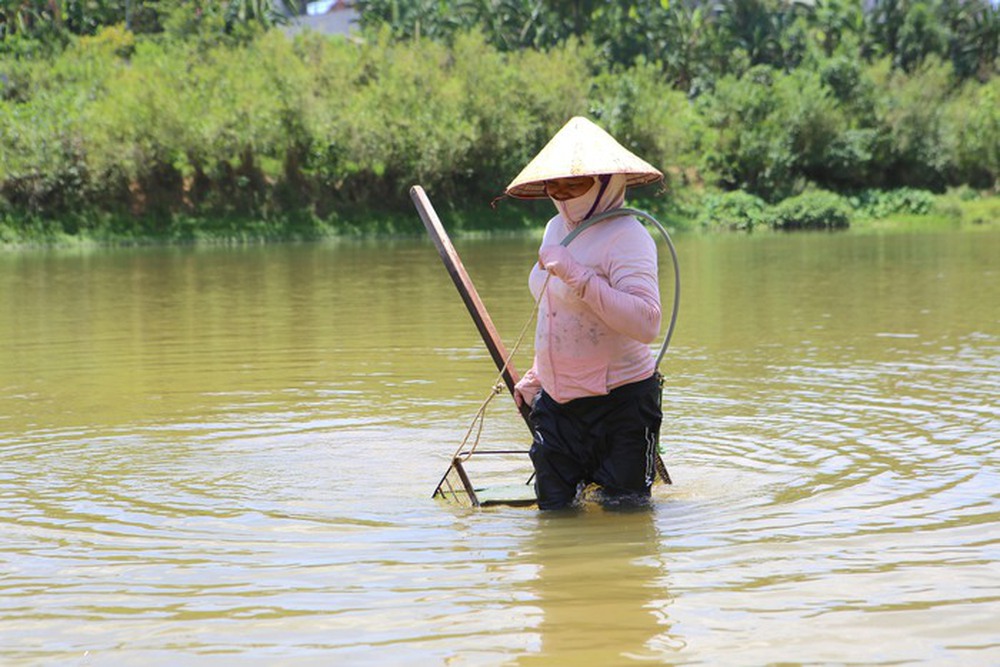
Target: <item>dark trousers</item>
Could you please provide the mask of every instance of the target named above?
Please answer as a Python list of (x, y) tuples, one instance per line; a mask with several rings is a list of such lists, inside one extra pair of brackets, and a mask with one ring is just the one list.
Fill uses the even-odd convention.
[(616, 388), (607, 395), (576, 399), (561, 405), (541, 391), (530, 415), (536, 431), (530, 454), (536, 473), (536, 492), (540, 509), (556, 509), (566, 507), (575, 500), (579, 484), (598, 483), (607, 498), (646, 500), (655, 475), (655, 460), (662, 416), (659, 379), (655, 375), (649, 379)]

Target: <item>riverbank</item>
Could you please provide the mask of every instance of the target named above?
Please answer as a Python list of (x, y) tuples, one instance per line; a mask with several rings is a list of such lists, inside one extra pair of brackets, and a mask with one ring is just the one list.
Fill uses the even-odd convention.
[(879, 233), (888, 232), (923, 231), (958, 228), (971, 231), (982, 229), (994, 229), (1000, 226), (1000, 196), (965, 198), (955, 194), (949, 194), (936, 197), (934, 208), (925, 215), (901, 214), (878, 218), (861, 218), (851, 224), (851, 228), (857, 231), (867, 231)]
[[(880, 231), (921, 228), (984, 227), (1000, 225), (1000, 196), (985, 195), (962, 189), (938, 195), (917, 191), (884, 192), (881, 205), (863, 197), (847, 197), (830, 193), (808, 193), (770, 206), (744, 193), (680, 193), (677, 197), (641, 196), (631, 199), (628, 205), (650, 212), (674, 232), (717, 233), (756, 233), (802, 229), (847, 229)], [(425, 232), (415, 212), (355, 210), (321, 217), (309, 214), (283, 215), (267, 219), (239, 215), (208, 217), (186, 215), (140, 218), (122, 215), (79, 213), (56, 220), (8, 215), (0, 217), (0, 250), (13, 251), (24, 248), (88, 246), (101, 247), (149, 245), (236, 245), (421, 236)], [(540, 231), (540, 222), (551, 214), (549, 203), (501, 200), (494, 205), (484, 202), (458, 207), (445, 200), (433, 201), (442, 220), (453, 236), (522, 234)]]
[[(57, 219), (8, 215), (0, 218), (0, 249), (9, 250), (36, 247), (170, 245), (232, 245), (319, 241), (341, 239), (404, 237), (422, 235), (424, 230), (416, 212), (396, 211), (349, 210), (322, 217), (308, 213), (278, 215), (267, 218), (239, 214), (220, 216), (179, 214), (155, 217), (138, 217), (101, 213), (95, 214), (81, 213)], [(440, 207), (438, 212), (455, 234), (523, 233), (531, 228), (543, 214), (534, 215), (539, 206), (519, 207), (504, 206), (493, 209), (487, 204), (462, 208)]]

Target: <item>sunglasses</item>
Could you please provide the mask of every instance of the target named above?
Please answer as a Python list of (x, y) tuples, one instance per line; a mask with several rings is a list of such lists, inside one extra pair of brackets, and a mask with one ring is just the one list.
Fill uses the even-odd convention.
[(594, 185), (595, 179), (590, 176), (579, 176), (577, 177), (571, 177), (555, 179), (544, 181), (545, 194), (555, 200), (562, 201), (575, 198), (583, 195)]

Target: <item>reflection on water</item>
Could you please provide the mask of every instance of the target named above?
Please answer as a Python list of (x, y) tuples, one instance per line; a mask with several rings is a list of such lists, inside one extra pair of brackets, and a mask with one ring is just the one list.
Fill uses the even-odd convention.
[[(496, 373), (432, 247), (425, 241), (204, 250), (174, 248), (0, 255), (0, 663), (9, 664), (500, 664), (1000, 664), (1000, 459), (1000, 233), (973, 233), (677, 238), (684, 280), (681, 319), (666, 364), (664, 454), (676, 485), (656, 488), (650, 511), (615, 513), (591, 505), (573, 517), (520, 509), (461, 510), (428, 498)], [(510, 239), (459, 243), (459, 249), (501, 332), (513, 339), (531, 310), (524, 279), (536, 241)], [(489, 413), (483, 442), (526, 448), (525, 426), (504, 396)], [(527, 460), (511, 462), (510, 481), (524, 481)]]
[(536, 604), (541, 614), (537, 629), (541, 638), (536, 649), (520, 657), (516, 664), (527, 665), (562, 664), (585, 665), (612, 665), (631, 660), (654, 660), (670, 657), (670, 649), (678, 649), (669, 635), (669, 623), (665, 610), (671, 599), (666, 583), (669, 565), (661, 549), (661, 538), (654, 520), (654, 511), (647, 509), (625, 512), (610, 512), (588, 507), (588, 511), (538, 516), (529, 539), (518, 556), (535, 566), (535, 575), (526, 587), (531, 603)]

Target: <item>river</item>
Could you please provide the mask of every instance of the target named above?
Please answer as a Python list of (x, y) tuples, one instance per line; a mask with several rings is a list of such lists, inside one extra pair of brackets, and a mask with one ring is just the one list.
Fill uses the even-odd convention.
[[(494, 381), (495, 370), (433, 247), (425, 240), (250, 247), (35, 251), (0, 255), (0, 659), (3, 665), (767, 665), (997, 665), (1000, 653), (1000, 230), (677, 237), (683, 292), (678, 327), (665, 361), (663, 456), (675, 484), (655, 486), (652, 510), (621, 514), (588, 503), (576, 516), (550, 516), (525, 507), (463, 508), (429, 497)], [(536, 240), (516, 239), (465, 240), (456, 245), (508, 345), (532, 312), (525, 278)], [(529, 435), (506, 395), (489, 405), (482, 441), (525, 449)], [(517, 483), (531, 474), (525, 457), (513, 456), (488, 471)], [(673, 290), (669, 271), (663, 270), (663, 294)]]

